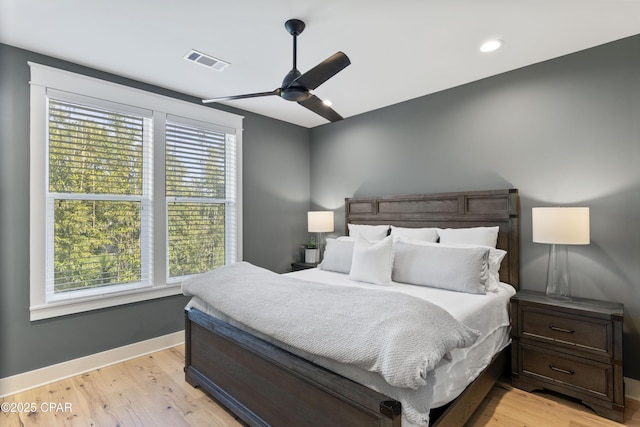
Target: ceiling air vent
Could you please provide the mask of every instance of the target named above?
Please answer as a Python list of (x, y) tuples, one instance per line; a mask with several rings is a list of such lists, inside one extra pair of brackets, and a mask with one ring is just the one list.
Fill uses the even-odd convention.
[(199, 52), (192, 49), (184, 57), (184, 59), (199, 64), (208, 68), (213, 69), (217, 71), (221, 71), (231, 64), (229, 63), (205, 54)]

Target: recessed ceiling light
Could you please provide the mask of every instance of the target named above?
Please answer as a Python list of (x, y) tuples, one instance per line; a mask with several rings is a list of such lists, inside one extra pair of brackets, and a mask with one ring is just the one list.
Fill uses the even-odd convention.
[(502, 46), (503, 42), (500, 40), (490, 40), (484, 43), (483, 43), (480, 49), (483, 52), (490, 52), (494, 51), (498, 49)]

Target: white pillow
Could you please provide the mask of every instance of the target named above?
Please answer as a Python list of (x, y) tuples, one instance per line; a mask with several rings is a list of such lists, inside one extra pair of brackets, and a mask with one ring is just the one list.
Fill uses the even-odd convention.
[(348, 223), (349, 234), (351, 237), (356, 238), (361, 234), (367, 241), (376, 241), (381, 240), (387, 237), (389, 228), (389, 225), (376, 225), (354, 224)]
[(488, 246), (458, 243), (442, 244), (444, 243), (434, 243), (411, 239), (401, 238), (400, 240), (408, 243), (417, 244), (446, 247), (471, 248), (476, 247), (480, 247), (489, 249), (489, 256), (488, 260), (489, 270), (489, 277), (485, 285), (487, 291), (496, 292), (500, 290), (499, 284), (500, 282), (499, 272), (502, 260), (503, 260), (507, 253), (506, 251)]
[(461, 228), (452, 229), (452, 228), (443, 229), (439, 228), (437, 230), (440, 243), (459, 243), (481, 245), (496, 248), (499, 228), (497, 225), (493, 227), (483, 227)]
[(496, 292), (500, 290), (499, 284), (500, 282), (499, 271), (502, 261), (506, 255), (507, 252), (501, 249), (481, 245), (461, 244), (449, 244), (450, 247), (464, 247), (468, 248), (473, 247), (483, 247), (489, 249), (489, 256), (488, 260), (489, 266), (489, 277), (486, 283), (486, 290), (492, 292)]
[(437, 228), (410, 228), (398, 227), (391, 225), (391, 235), (395, 238), (403, 237), (407, 238), (412, 239), (430, 242), (438, 242)]
[(395, 251), (392, 277), (394, 281), (411, 284), (431, 287), (475, 294), (486, 294), (486, 283), (489, 276), (489, 268), (488, 264), (489, 248), (477, 247), (464, 248), (460, 247), (449, 247), (436, 244), (416, 244), (398, 240), (395, 244)]
[(348, 277), (353, 280), (381, 285), (390, 285), (393, 265), (393, 239), (389, 236), (377, 242), (370, 242), (361, 235), (356, 238), (350, 272)]
[(490, 248), (489, 257), (490, 277), (486, 285), (488, 291), (495, 292), (499, 291), (500, 287), (499, 288), (500, 278), (499, 271), (501, 263), (507, 252), (503, 250), (494, 248)]
[(343, 273), (349, 273), (351, 269), (352, 259), (354, 250), (355, 242), (354, 240), (343, 240), (331, 238), (326, 238), (326, 243), (323, 261), (318, 266), (319, 269)]

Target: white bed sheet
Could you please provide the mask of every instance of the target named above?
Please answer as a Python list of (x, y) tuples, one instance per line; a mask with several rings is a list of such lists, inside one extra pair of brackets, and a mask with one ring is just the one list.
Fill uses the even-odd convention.
[[(403, 400), (417, 409), (436, 408), (452, 401), (475, 379), (490, 362), (493, 356), (510, 343), (509, 335), (510, 329), (509, 323), (508, 302), (515, 291), (511, 285), (501, 283), (499, 292), (483, 295), (462, 293), (420, 286), (397, 283), (393, 283), (389, 286), (383, 286), (349, 280), (346, 274), (331, 272), (318, 269), (308, 269), (286, 274), (289, 276), (336, 286), (351, 286), (405, 293), (434, 303), (442, 307), (463, 323), (481, 333), (480, 338), (471, 347), (452, 351), (450, 360), (443, 360), (435, 370), (431, 372), (428, 381), (432, 386), (410, 391), (389, 386), (382, 378), (370, 372), (341, 365), (334, 361), (317, 358), (307, 355), (299, 355), (342, 375), (396, 399)], [(195, 296), (186, 306), (195, 308), (243, 329), (246, 328), (216, 311), (217, 310)], [(426, 425), (411, 423), (403, 414), (402, 427)], [(249, 331), (264, 339), (270, 340), (255, 331)], [(296, 349), (287, 349), (297, 354)]]
[(436, 304), (448, 311), (459, 321), (481, 333), (481, 337), (470, 348), (454, 350), (451, 354), (451, 360), (440, 365), (435, 371), (435, 381), (431, 407), (436, 408), (451, 402), (488, 366), (494, 356), (510, 343), (510, 323), (508, 307), (509, 300), (517, 291), (510, 285), (501, 282), (499, 292), (483, 295), (455, 292), (428, 287), (411, 285), (393, 282), (391, 286), (380, 286), (351, 280), (344, 274), (314, 268), (288, 273), (287, 276), (334, 285), (351, 286), (379, 289), (405, 293), (421, 298)]

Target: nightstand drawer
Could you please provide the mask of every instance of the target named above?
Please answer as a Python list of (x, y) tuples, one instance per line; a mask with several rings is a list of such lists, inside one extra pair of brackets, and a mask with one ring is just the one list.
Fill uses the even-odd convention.
[(575, 297), (570, 300), (553, 300), (541, 292), (521, 291), (511, 298), (512, 340), (512, 385), (527, 391), (547, 389), (577, 398), (603, 416), (622, 422), (624, 409), (622, 332), (624, 305), (617, 303)]
[(521, 337), (525, 337), (548, 341), (553, 341), (609, 354), (612, 352), (610, 322), (597, 319), (590, 320), (585, 318), (552, 311), (522, 307)]
[(587, 393), (605, 399), (612, 399), (612, 379), (613, 371), (611, 365), (592, 361), (530, 346), (523, 345), (521, 348), (522, 376), (530, 375), (544, 380), (553, 381), (562, 385), (571, 387), (583, 393)]

